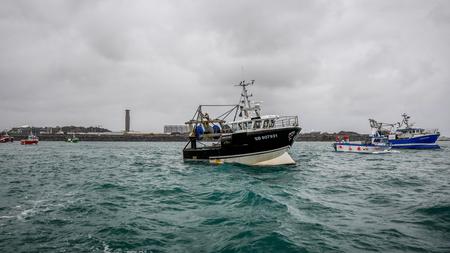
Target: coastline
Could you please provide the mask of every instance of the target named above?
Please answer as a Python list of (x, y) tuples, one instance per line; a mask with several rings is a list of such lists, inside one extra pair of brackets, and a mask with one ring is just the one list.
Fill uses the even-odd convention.
[[(188, 141), (188, 134), (173, 134), (151, 133), (146, 133), (110, 134), (105, 133), (99, 134), (91, 134), (81, 133), (75, 135), (82, 141), (91, 141), (114, 142), (118, 141), (121, 142), (183, 142)], [(301, 133), (297, 136), (296, 141), (307, 142), (326, 142), (335, 141), (336, 135), (348, 135), (351, 141), (361, 141), (368, 137), (368, 134), (360, 134), (352, 132), (340, 132), (338, 133)], [(37, 136), (40, 141), (65, 141), (67, 138), (72, 137), (72, 134), (41, 134)], [(10, 135), (17, 141), (21, 139), (25, 139), (27, 135), (16, 135)]]

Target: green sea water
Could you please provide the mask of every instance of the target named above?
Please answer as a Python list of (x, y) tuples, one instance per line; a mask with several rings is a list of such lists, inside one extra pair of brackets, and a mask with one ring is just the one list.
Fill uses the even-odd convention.
[(181, 152), (185, 143), (82, 142), (75, 144), (60, 142), (41, 142), (36, 146), (22, 146), (16, 143), (0, 144), (0, 252), (450, 252), (450, 142), (441, 142), (442, 149), (429, 151), (403, 150), (399, 153), (371, 155), (334, 153), (330, 143), (295, 143), (290, 152), (297, 165), (258, 168), (236, 165), (213, 165), (183, 162)]

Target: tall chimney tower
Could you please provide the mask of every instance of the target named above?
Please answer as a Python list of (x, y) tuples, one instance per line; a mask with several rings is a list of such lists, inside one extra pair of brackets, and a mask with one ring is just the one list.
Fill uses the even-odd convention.
[(130, 130), (130, 111), (131, 110), (127, 109), (125, 111), (126, 115), (125, 113), (125, 131), (127, 134)]

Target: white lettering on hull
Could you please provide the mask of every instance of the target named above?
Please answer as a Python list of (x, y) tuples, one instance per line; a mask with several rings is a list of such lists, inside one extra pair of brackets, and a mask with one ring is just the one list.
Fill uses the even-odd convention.
[(259, 136), (254, 137), (255, 141), (259, 141), (264, 140), (274, 139), (278, 138), (278, 135), (276, 134), (271, 134), (267, 135)]

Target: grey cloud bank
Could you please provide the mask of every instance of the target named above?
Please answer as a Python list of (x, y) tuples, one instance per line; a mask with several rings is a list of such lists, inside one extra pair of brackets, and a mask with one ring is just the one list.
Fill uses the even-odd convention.
[(161, 131), (164, 124), (182, 123), (191, 117), (198, 103), (235, 103), (240, 91), (232, 85), (243, 79), (256, 79), (256, 85), (252, 89), (255, 99), (264, 101), (263, 112), (299, 115), (304, 130), (338, 131), (342, 129), (369, 132), (368, 117), (386, 121), (399, 121), (401, 113), (408, 112), (421, 127), (439, 128), (444, 135), (450, 135), (449, 99), (450, 91), (450, 1), (444, 1), (147, 1), (3, 1), (0, 10), (0, 116), (0, 129), (21, 125), (100, 125), (115, 130), (123, 129), (124, 108), (131, 108), (133, 130)]

